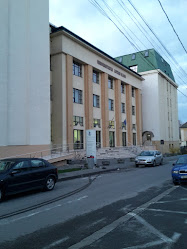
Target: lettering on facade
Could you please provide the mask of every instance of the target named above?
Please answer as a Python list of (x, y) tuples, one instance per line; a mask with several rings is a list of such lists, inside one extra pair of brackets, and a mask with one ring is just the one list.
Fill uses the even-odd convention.
[(118, 75), (123, 77), (126, 78), (126, 75), (122, 73), (115, 69), (113, 69), (113, 68), (98, 60), (97, 59), (97, 63), (102, 66), (115, 73), (118, 74)]

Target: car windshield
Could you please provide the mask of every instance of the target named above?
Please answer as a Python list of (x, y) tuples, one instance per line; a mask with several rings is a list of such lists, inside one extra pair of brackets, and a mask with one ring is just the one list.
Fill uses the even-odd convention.
[(177, 160), (176, 164), (187, 164), (187, 157), (181, 157)]
[(154, 152), (152, 151), (142, 151), (140, 154), (140, 156), (154, 156)]
[(11, 169), (9, 168), (16, 162), (12, 161), (0, 161), (0, 173), (9, 170), (7, 169)]

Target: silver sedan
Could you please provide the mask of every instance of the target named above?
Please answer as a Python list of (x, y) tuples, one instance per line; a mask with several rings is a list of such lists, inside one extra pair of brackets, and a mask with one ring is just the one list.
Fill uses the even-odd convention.
[(161, 165), (163, 162), (163, 156), (161, 152), (156, 150), (152, 150), (148, 151), (142, 151), (135, 159), (135, 164), (137, 168), (140, 165), (153, 165), (151, 166)]

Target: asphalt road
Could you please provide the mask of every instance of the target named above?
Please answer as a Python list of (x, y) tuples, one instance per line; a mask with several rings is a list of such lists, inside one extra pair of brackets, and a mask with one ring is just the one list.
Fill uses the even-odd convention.
[[(177, 187), (173, 186), (170, 175), (171, 167), (171, 163), (153, 168), (136, 168), (130, 171), (121, 171), (114, 173), (99, 175), (88, 188), (76, 194), (49, 205), (9, 218), (0, 220), (0, 249), (11, 249), (30, 248), (34, 249), (79, 248), (125, 249), (152, 248), (167, 248), (186, 249), (187, 239), (187, 186), (181, 186)], [(0, 214), (13, 211), (17, 209), (31, 205), (58, 195), (82, 186), (89, 182), (89, 178), (82, 178), (74, 180), (58, 183), (55, 190), (51, 192), (40, 192), (8, 199), (6, 202), (0, 204)]]

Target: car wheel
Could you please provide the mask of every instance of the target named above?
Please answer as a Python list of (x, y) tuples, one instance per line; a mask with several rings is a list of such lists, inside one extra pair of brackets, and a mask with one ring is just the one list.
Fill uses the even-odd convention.
[(156, 165), (156, 162), (154, 160), (153, 162), (153, 167), (157, 166)]
[(161, 159), (160, 165), (164, 164), (163, 163), (163, 159)]
[(5, 192), (1, 189), (0, 190), (0, 201), (4, 200), (5, 196)]
[(175, 185), (179, 185), (180, 183), (181, 182), (177, 182), (173, 180), (173, 184)]
[(53, 190), (53, 189), (55, 185), (55, 181), (54, 177), (48, 177), (45, 184), (45, 189), (48, 191)]

